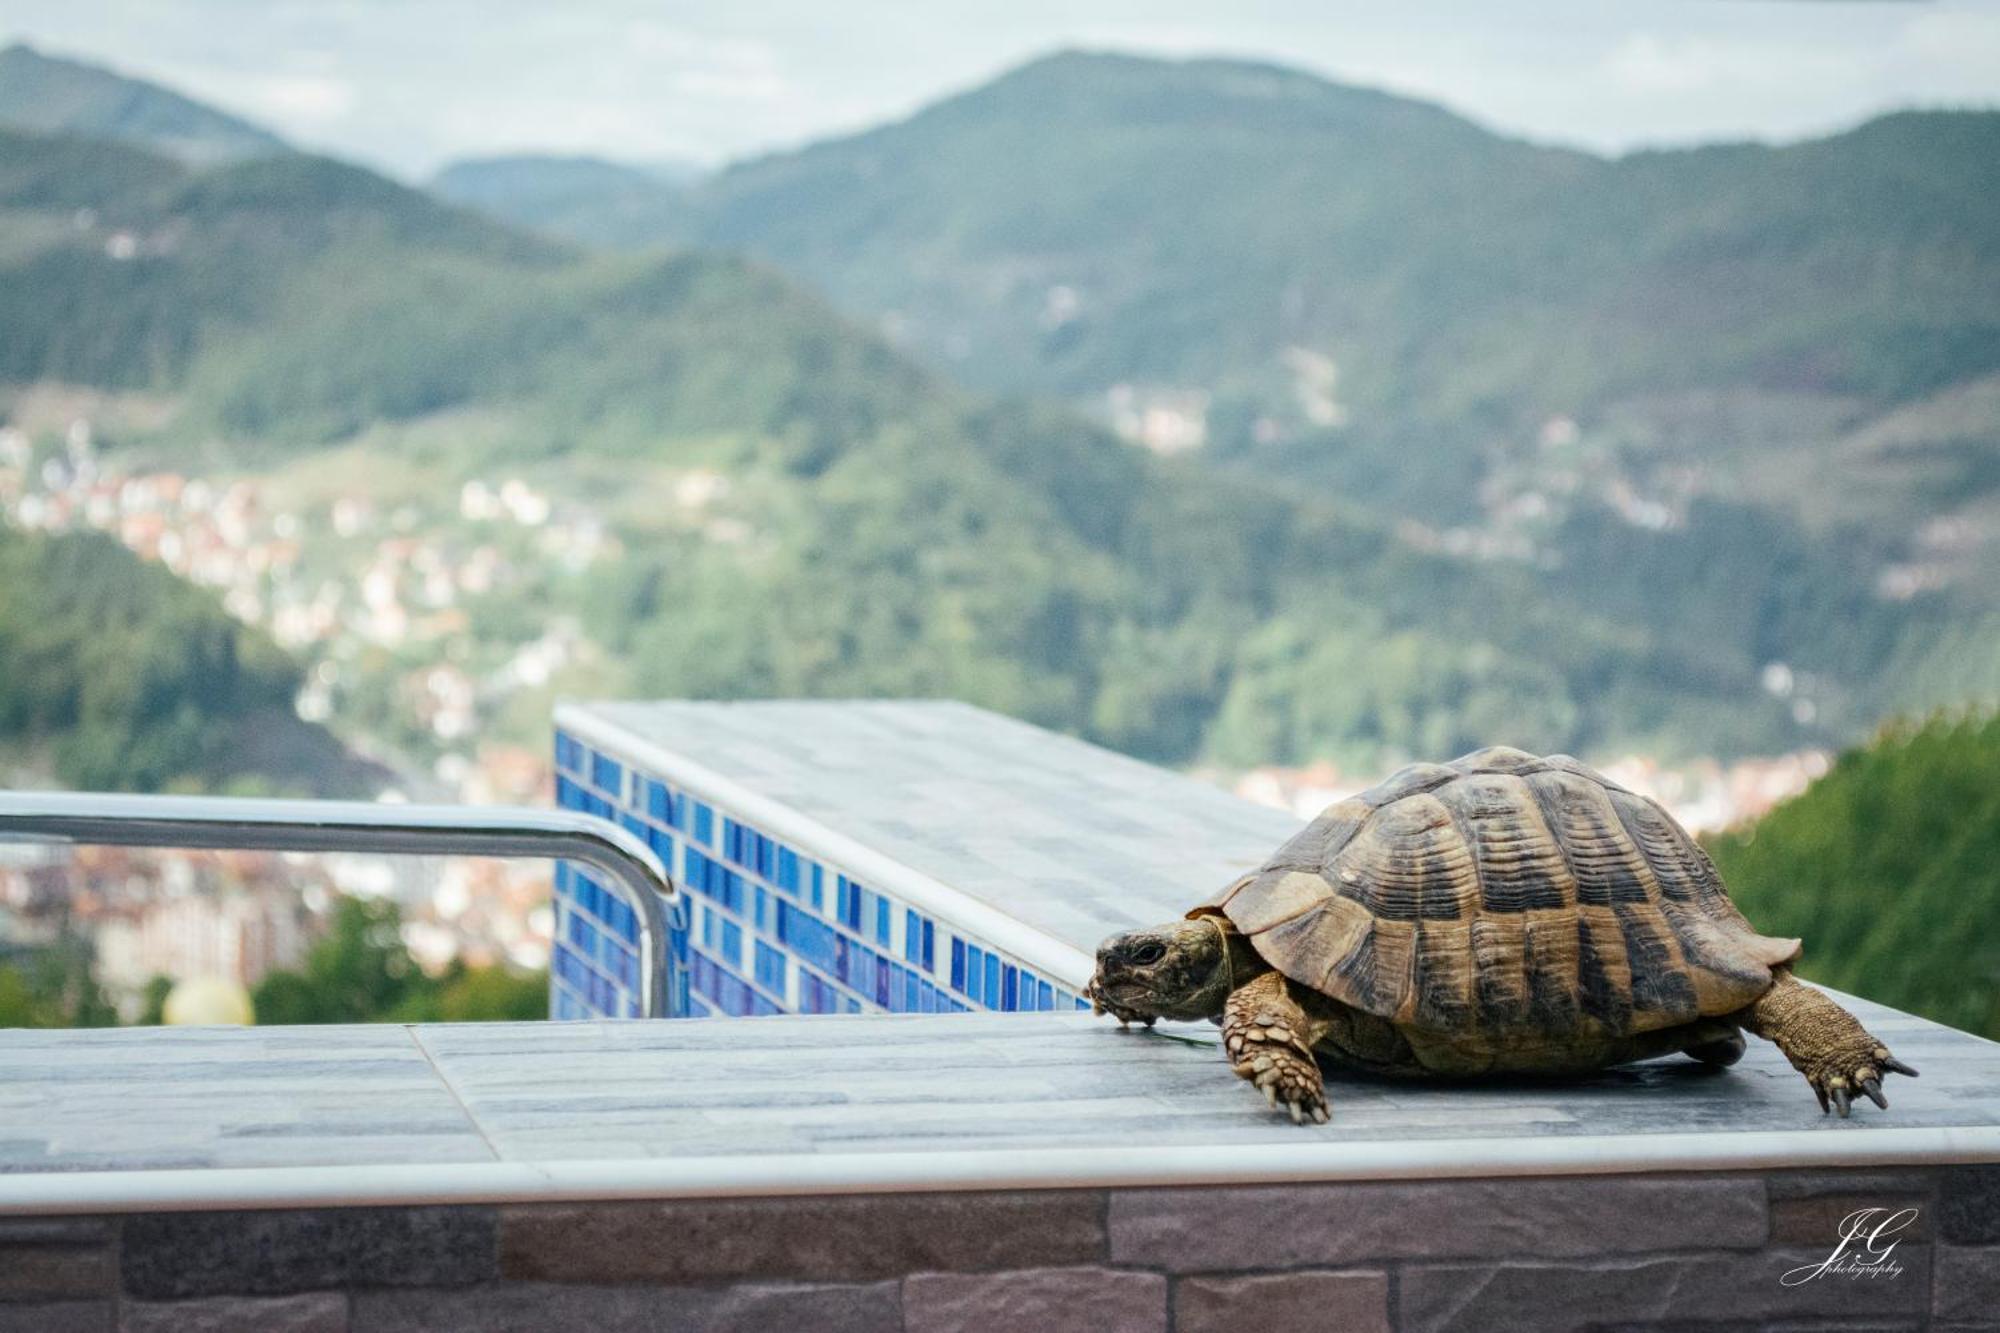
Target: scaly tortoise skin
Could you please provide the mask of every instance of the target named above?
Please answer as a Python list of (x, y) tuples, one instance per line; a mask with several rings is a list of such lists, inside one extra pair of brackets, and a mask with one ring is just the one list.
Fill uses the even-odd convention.
[(1361, 795), (1331, 806), (1268, 861), (1175, 923), (1113, 937), (1102, 946), (1088, 992), (1098, 1010), (1124, 1022), (1208, 1018), (1221, 1023), (1230, 1067), (1298, 1121), (1328, 1119), (1320, 1059), (1392, 1075), (1457, 1078), (1493, 1073), (1578, 1072), (1676, 1052), (1719, 1066), (1741, 1057), (1744, 1029), (1775, 1042), (1827, 1108), (1846, 1116), (1857, 1093), (1886, 1108), (1879, 1081), (1886, 1071), (1915, 1075), (1842, 1008), (1790, 975), (1801, 941), (1760, 936), (1733, 905), (1706, 853), (1656, 802), (1630, 792), (1574, 759), (1492, 747), (1445, 764), (1415, 764)]

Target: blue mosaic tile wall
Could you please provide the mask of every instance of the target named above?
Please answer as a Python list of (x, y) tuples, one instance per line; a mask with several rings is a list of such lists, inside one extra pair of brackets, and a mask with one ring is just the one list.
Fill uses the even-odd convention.
[[(688, 977), (690, 1015), (1088, 1009), (1089, 1003), (1070, 990), (892, 897), (621, 760), (560, 731), (556, 734), (557, 804), (616, 821), (651, 846), (686, 893), (688, 922), (673, 942)], [(638, 1015), (638, 928), (633, 913), (586, 868), (564, 863), (557, 868), (550, 1008), (554, 1020)]]

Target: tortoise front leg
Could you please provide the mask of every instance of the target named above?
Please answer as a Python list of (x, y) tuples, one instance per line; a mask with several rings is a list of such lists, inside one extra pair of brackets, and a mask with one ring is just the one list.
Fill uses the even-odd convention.
[(1774, 986), (1745, 1011), (1745, 1027), (1776, 1044), (1789, 1062), (1807, 1078), (1825, 1112), (1830, 1106), (1845, 1118), (1855, 1095), (1864, 1094), (1886, 1109), (1887, 1103), (1880, 1089), (1880, 1077), (1892, 1071), (1915, 1077), (1917, 1070), (1893, 1058), (1886, 1045), (1866, 1031), (1855, 1017), (1820, 992), (1796, 980), (1788, 969), (1777, 971)]
[(1272, 1107), (1285, 1106), (1295, 1123), (1325, 1123), (1329, 1117), (1321, 1073), (1312, 1049), (1326, 1024), (1312, 1018), (1290, 994), (1282, 973), (1264, 972), (1229, 995), (1222, 1020), (1223, 1044), (1233, 1072), (1261, 1089)]

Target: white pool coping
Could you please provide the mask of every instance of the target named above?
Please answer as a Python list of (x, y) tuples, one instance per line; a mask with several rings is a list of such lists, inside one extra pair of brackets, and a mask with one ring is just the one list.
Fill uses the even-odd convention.
[(1302, 1142), (1288, 1144), (908, 1152), (447, 1164), (88, 1171), (0, 1174), (0, 1216), (257, 1209), (774, 1197), (921, 1192), (1215, 1186), (1501, 1177), (1912, 1166), (2000, 1162), (2000, 1127), (1874, 1128), (1857, 1134), (1830, 1120), (1825, 1131), (1690, 1133), (1349, 1143)]
[(829, 862), (1074, 990), (1086, 985), (1094, 970), (1094, 960), (1086, 953), (1033, 928), (982, 901), (694, 761), (596, 716), (586, 705), (560, 701), (554, 710), (554, 725), (604, 752), (626, 755), (640, 767), (816, 859)]

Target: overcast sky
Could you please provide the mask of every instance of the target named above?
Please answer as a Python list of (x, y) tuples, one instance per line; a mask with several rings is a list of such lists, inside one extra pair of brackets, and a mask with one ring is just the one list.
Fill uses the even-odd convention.
[(0, 33), (153, 78), (275, 128), (296, 143), (417, 176), (454, 157), (525, 149), (713, 163), (876, 123), (1053, 49), (1074, 45), (1169, 54), (1224, 53), (1280, 60), (1336, 78), (1436, 100), (1495, 128), (1543, 140), (1607, 150), (1725, 138), (1791, 139), (1841, 128), (1894, 106), (2000, 105), (2000, 5), (1879, 0), (1533, 0), (1413, 0), (1394, 5), (1318, 0), (714, 0), (5, 0)]

